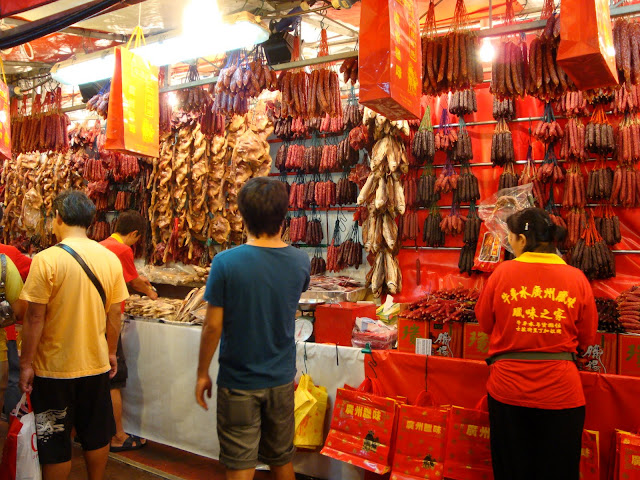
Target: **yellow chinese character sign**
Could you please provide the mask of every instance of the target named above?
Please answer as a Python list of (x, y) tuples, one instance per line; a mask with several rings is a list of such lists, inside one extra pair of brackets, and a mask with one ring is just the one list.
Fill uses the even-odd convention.
[(151, 65), (141, 57), (122, 47), (116, 47), (115, 54), (116, 59), (110, 94), (107, 127), (106, 149), (124, 152), (132, 154), (153, 157), (158, 157), (159, 141), (159, 109), (158, 68)]

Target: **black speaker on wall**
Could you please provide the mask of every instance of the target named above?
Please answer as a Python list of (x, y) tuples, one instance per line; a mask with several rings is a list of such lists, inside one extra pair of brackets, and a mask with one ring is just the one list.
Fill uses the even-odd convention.
[(102, 89), (106, 85), (110, 82), (110, 79), (100, 81), (96, 82), (92, 82), (80, 85), (79, 84), (79, 89), (82, 96), (82, 101), (85, 103), (94, 96), (98, 94)]
[(278, 32), (272, 34), (267, 41), (263, 42), (262, 45), (269, 65), (276, 65), (282, 63), (290, 62), (293, 50), (293, 36), (287, 32)]

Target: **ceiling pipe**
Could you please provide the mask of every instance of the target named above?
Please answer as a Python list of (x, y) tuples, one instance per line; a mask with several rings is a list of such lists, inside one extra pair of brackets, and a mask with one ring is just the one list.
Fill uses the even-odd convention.
[(55, 33), (78, 22), (94, 16), (120, 2), (120, 0), (95, 0), (66, 10), (5, 31), (0, 32), (0, 49), (5, 49), (17, 46), (42, 37), (49, 34)]
[[(104, 32), (78, 27), (69, 27), (58, 31), (57, 33), (61, 33), (88, 38), (106, 40), (114, 41), (124, 43), (128, 40), (128, 36), (120, 34)], [(4, 23), (8, 25), (18, 26), (32, 24), (33, 22), (17, 18), (10, 17), (4, 19)]]

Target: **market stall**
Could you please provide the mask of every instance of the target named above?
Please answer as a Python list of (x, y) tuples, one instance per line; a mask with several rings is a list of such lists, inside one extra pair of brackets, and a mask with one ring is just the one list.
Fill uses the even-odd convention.
[[(405, 402), (418, 407), (423, 389), (435, 397), (435, 406), (450, 405), (474, 409), (486, 388), (488, 337), (477, 324), (473, 308), (487, 279), (500, 263), (513, 258), (500, 216), (534, 206), (545, 209), (555, 224), (569, 230), (558, 251), (568, 263), (585, 273), (598, 300), (598, 337), (578, 361), (587, 398), (587, 429), (599, 432), (599, 476), (603, 479), (622, 454), (613, 447), (615, 429), (637, 431), (633, 400), (640, 386), (640, 225), (637, 214), (640, 203), (640, 43), (640, 3), (630, 0), (609, 8), (607, 2), (486, 0), (317, 2), (219, 2), (220, 12), (205, 11), (207, 2), (195, 2), (183, 12), (172, 1), (150, 0), (138, 6), (121, 5), (85, 18), (53, 1), (17, 16), (15, 5), (0, 0), (0, 13), (20, 28), (0, 36), (8, 77), (0, 85), (0, 154), (4, 160), (0, 180), (2, 241), (32, 255), (54, 244), (52, 198), (69, 187), (85, 191), (99, 211), (89, 233), (98, 242), (109, 236), (120, 213), (132, 209), (142, 214), (148, 226), (135, 250), (139, 270), (156, 286), (160, 300), (133, 295), (127, 302), (123, 340), (131, 377), (124, 393), (126, 431), (216, 459), (215, 405), (207, 413), (196, 408), (192, 394), (201, 325), (205, 317), (204, 287), (213, 256), (244, 242), (247, 236), (237, 204), (237, 194), (249, 178), (271, 176), (283, 182), (289, 194), (289, 212), (281, 235), (284, 241), (308, 253), (313, 277), (310, 291), (303, 294), (296, 322), (298, 380), (308, 372), (316, 386), (327, 387), (329, 403), (319, 448), (296, 456), (296, 471), (323, 478), (361, 478), (364, 470), (380, 473), (400, 468), (393, 464), (394, 429), (388, 431), (387, 457), (336, 451), (333, 417), (343, 415), (341, 395), (345, 384), (358, 388), (366, 377), (378, 379), (362, 390), (379, 411), (388, 406), (390, 425)], [(83, 52), (68, 58), (84, 30), (89, 31)], [(57, 56), (43, 51), (43, 43), (64, 46)], [(183, 15), (189, 27), (180, 33), (173, 18)], [(49, 24), (51, 37), (39, 38), (38, 24)], [(552, 326), (524, 323), (532, 334)], [(367, 450), (375, 450), (376, 439), (367, 437)]]

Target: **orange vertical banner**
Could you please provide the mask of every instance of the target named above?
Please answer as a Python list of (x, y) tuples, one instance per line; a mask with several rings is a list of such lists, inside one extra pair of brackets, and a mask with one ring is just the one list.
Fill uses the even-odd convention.
[(0, 81), (0, 153), (4, 158), (9, 159), (11, 158), (11, 124), (10, 107), (9, 90), (7, 84), (4, 82)]
[(359, 49), (360, 103), (385, 116), (391, 120), (409, 120), (421, 118), (420, 103), (422, 88), (421, 43), (416, 0), (362, 0)]
[(111, 85), (107, 123), (107, 135), (105, 146), (106, 150), (113, 150), (134, 155), (157, 157), (159, 153), (159, 103), (158, 68), (152, 65), (141, 57), (132, 52), (127, 48), (115, 47), (115, 67)]

